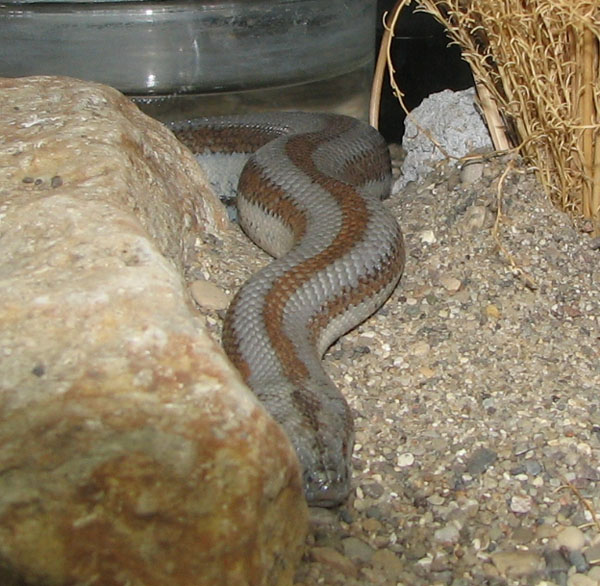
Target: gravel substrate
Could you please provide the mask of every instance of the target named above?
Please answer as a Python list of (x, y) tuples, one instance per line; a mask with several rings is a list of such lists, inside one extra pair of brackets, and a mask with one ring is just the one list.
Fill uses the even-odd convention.
[[(401, 223), (406, 239), (407, 265), (400, 285), (385, 306), (374, 316), (336, 343), (325, 356), (326, 368), (347, 398), (355, 416), (354, 487), (347, 505), (335, 510), (315, 510), (305, 560), (297, 573), (296, 586), (331, 585), (537, 585), (600, 586), (600, 360), (600, 263), (600, 241), (589, 237), (544, 198), (533, 174), (506, 157), (479, 163), (463, 171), (443, 165), (419, 185), (412, 184), (386, 202)], [(200, 243), (198, 265), (189, 269), (190, 280), (208, 279), (230, 293), (268, 259), (236, 231), (224, 241)], [(205, 312), (207, 323), (218, 336), (223, 310)]]

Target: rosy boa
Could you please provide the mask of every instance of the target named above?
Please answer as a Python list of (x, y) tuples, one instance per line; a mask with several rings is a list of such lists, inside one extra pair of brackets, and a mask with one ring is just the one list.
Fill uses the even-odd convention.
[(239, 178), (237, 202), (240, 223), (247, 236), (277, 259), (250, 278), (241, 288), (230, 305), (224, 322), (223, 345), (227, 355), (272, 416), (283, 426), (295, 449), (303, 469), (303, 482), (308, 503), (317, 506), (333, 506), (344, 500), (350, 491), (351, 459), (354, 438), (353, 421), (348, 404), (322, 368), (321, 356), (336, 339), (372, 314), (389, 297), (401, 275), (404, 263), (403, 239), (399, 226), (379, 200), (389, 194), (391, 175), (388, 149), (382, 137), (371, 127), (345, 116), (302, 113), (301, 112), (197, 119), (171, 125), (177, 137), (195, 153), (246, 154), (247, 161)]

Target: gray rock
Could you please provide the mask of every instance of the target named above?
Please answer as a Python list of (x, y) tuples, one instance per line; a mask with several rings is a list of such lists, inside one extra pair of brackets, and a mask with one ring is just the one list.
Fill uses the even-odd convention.
[[(445, 156), (426, 134), (419, 130), (418, 126), (425, 128), (450, 156), (459, 158), (473, 151), (492, 148), (492, 143), (487, 129), (475, 106), (475, 92), (473, 88), (458, 92), (447, 90), (431, 95), (412, 111), (406, 121), (402, 145), (407, 154), (402, 166), (402, 174), (394, 187), (395, 192), (404, 187), (408, 182), (420, 179), (431, 171), (435, 162), (441, 160)], [(469, 171), (463, 180), (472, 182), (476, 179)]]

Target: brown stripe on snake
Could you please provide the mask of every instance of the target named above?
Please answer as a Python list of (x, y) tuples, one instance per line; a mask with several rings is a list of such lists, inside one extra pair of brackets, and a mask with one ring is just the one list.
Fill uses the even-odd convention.
[(279, 218), (282, 223), (291, 231), (295, 239), (301, 239), (306, 231), (306, 216), (293, 202), (285, 198), (286, 193), (282, 188), (272, 183), (261, 171), (255, 161), (251, 160), (246, 164), (238, 185), (238, 190), (244, 193), (247, 202), (258, 206), (265, 212)]
[(358, 305), (363, 299), (372, 297), (389, 286), (389, 275), (402, 271), (404, 263), (404, 248), (396, 247), (379, 272), (375, 272), (371, 275), (367, 275), (361, 279), (358, 286), (353, 289), (343, 291), (325, 304), (322, 309), (311, 321), (309, 326), (315, 345), (318, 345), (319, 335), (329, 322), (335, 317), (343, 314), (348, 305)]
[(180, 126), (176, 131), (173, 125), (176, 135), (192, 152), (200, 154), (204, 152), (213, 153), (217, 152), (226, 154), (241, 153), (251, 154), (270, 141), (280, 136), (280, 132), (266, 128), (244, 127), (237, 129), (235, 142), (232, 142), (231, 127), (217, 128), (208, 133), (196, 133), (192, 127), (187, 128)]
[(320, 144), (319, 137), (311, 134), (290, 137), (285, 146), (285, 152), (288, 157), (314, 184), (322, 186), (334, 199), (342, 215), (340, 229), (332, 242), (325, 248), (292, 267), (274, 281), (265, 299), (264, 314), (265, 324), (271, 340), (277, 340), (273, 347), (278, 356), (286, 376), (297, 384), (302, 384), (309, 375), (305, 362), (300, 358), (295, 350), (293, 341), (284, 335), (283, 319), (287, 304), (291, 296), (315, 274), (329, 266), (333, 260), (343, 257), (361, 238), (366, 228), (368, 216), (364, 201), (352, 186), (334, 179), (325, 175), (317, 169), (312, 160), (313, 143)]
[(396, 222), (378, 200), (389, 193), (390, 176), (388, 147), (372, 128), (344, 116), (287, 113), (195, 120), (172, 126), (176, 134), (197, 153), (215, 149), (222, 153), (236, 153), (260, 146), (246, 163), (239, 182), (238, 205), (241, 226), (251, 238), (278, 259), (244, 283), (227, 311), (222, 344), (250, 387), (290, 437), (303, 468), (305, 494), (311, 505), (332, 506), (344, 500), (350, 489), (350, 463), (353, 441), (353, 426), (349, 406), (321, 367), (321, 355), (335, 339), (368, 317), (386, 300), (400, 278), (404, 260), (402, 235)]
[(383, 179), (381, 172), (382, 167), (386, 165), (386, 159), (375, 153), (363, 153), (350, 161), (340, 170), (340, 174), (351, 184), (359, 184), (365, 181), (365, 179), (374, 181)]

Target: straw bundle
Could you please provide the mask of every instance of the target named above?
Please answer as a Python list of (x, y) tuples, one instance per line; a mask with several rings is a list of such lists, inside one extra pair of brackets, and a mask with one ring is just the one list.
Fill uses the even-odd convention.
[[(419, 9), (430, 13), (445, 26), (451, 39), (460, 45), (464, 59), (470, 64), (476, 81), (478, 93), (496, 148), (516, 147), (538, 170), (541, 181), (552, 199), (575, 215), (591, 218), (597, 232), (600, 228), (600, 126), (600, 3), (596, 0), (418, 0)], [(400, 0), (398, 10), (411, 0)]]

